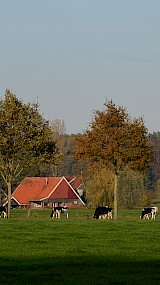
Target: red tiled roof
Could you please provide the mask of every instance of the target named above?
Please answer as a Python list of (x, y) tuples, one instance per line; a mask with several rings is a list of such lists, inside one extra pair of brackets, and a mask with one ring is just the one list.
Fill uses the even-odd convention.
[(77, 177), (74, 176), (65, 176), (66, 180), (70, 183)]
[(81, 177), (74, 177), (74, 179), (70, 182), (71, 186), (75, 189), (79, 189), (77, 188), (82, 184), (82, 180)]
[(14, 198), (21, 204), (29, 204), (30, 199), (31, 200), (34, 200), (47, 197), (51, 191), (55, 188), (57, 184), (61, 181), (62, 177), (26, 177), (17, 188), (13, 193), (12, 196)]
[(73, 190), (75, 189), (72, 184), (68, 183), (75, 177), (68, 177), (68, 179), (64, 177), (26, 177), (12, 194), (12, 198), (14, 198), (18, 203), (22, 205), (23, 204), (25, 205), (30, 203), (30, 201), (40, 201), (46, 198), (48, 198), (59, 186), (59, 190), (62, 191), (61, 187), (59, 185), (63, 184), (62, 181), (66, 183), (70, 189), (72, 191), (73, 191), (76, 196), (81, 200), (77, 193)]

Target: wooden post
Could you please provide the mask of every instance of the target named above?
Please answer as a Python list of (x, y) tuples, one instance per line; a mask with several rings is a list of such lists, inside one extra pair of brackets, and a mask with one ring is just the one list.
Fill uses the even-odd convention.
[(117, 174), (115, 174), (114, 177), (114, 183), (115, 181), (114, 186), (114, 220), (117, 220), (118, 214), (118, 209), (117, 194), (117, 179), (118, 181), (117, 177), (118, 179)]
[(12, 186), (10, 180), (7, 184), (8, 188), (8, 209), (7, 218), (9, 221), (10, 217), (11, 203), (11, 188)]

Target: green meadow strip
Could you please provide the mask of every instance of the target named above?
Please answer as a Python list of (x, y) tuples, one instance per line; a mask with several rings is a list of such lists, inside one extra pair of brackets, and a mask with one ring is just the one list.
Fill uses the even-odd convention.
[(160, 220), (159, 215), (155, 221), (139, 219), (140, 214), (140, 210), (124, 211), (119, 211), (119, 220), (97, 220), (93, 219), (94, 210), (69, 210), (69, 220), (63, 216), (59, 219), (50, 219), (50, 210), (32, 210), (28, 216), (28, 210), (16, 209), (11, 211), (11, 220), (0, 219), (0, 226), (1, 230), (0, 239), (1, 246), (0, 257), (0, 284), (67, 284), (65, 285), (76, 284), (94, 285), (103, 284), (159, 284), (160, 276)]

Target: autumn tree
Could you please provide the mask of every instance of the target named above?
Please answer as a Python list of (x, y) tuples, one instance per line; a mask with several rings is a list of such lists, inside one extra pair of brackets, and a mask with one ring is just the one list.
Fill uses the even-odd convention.
[(150, 190), (151, 188), (153, 192), (154, 191), (156, 183), (160, 178), (160, 132), (152, 132), (154, 133), (149, 135), (149, 139), (153, 147), (155, 154), (153, 160), (153, 164), (151, 168), (149, 169), (148, 174), (148, 181), (147, 181), (150, 187)]
[(104, 105), (105, 107), (103, 111), (98, 110), (94, 112), (94, 117), (89, 127), (83, 135), (76, 135), (76, 143), (75, 156), (77, 159), (81, 159), (86, 160), (90, 163), (97, 163), (101, 162), (103, 163), (112, 170), (114, 177), (114, 219), (117, 219), (118, 202), (117, 191), (117, 185), (119, 174), (127, 164), (131, 169), (140, 171), (140, 172), (144, 173), (146, 169), (150, 166), (150, 160), (152, 156), (152, 150), (148, 138), (147, 130), (145, 126), (142, 118), (135, 119), (131, 119), (124, 107), (118, 106), (115, 105), (112, 100), (110, 101), (106, 101)]
[(54, 164), (58, 163), (60, 156), (59, 151), (56, 144), (53, 140), (51, 130), (48, 123), (40, 114), (38, 108), (38, 104), (25, 104), (20, 100), (18, 100), (14, 94), (7, 90), (3, 99), (0, 100), (0, 173), (7, 187), (8, 191), (8, 220), (10, 217), (11, 197), (12, 189), (12, 185), (15, 179), (26, 169), (32, 166), (37, 165), (43, 165), (51, 162)]

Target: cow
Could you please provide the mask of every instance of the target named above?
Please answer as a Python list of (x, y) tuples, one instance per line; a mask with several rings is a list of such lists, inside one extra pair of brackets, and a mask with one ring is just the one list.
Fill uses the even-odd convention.
[(109, 218), (107, 219), (112, 219), (112, 208), (108, 206), (103, 206), (105, 207), (97, 207), (96, 209), (93, 217), (97, 219), (104, 219)]
[(6, 207), (4, 206), (0, 206), (0, 219), (3, 215), (3, 218), (7, 218)]
[(62, 213), (66, 215), (66, 218), (68, 218), (68, 210), (67, 206), (56, 206), (58, 207), (53, 207), (50, 217), (52, 218), (56, 217), (54, 218), (60, 218)]
[(154, 207), (153, 206), (149, 207), (144, 207), (141, 214), (140, 219), (148, 219), (148, 221), (150, 216), (152, 220), (156, 220), (155, 219), (158, 212), (158, 207)]
[(158, 213), (158, 207), (151, 206), (152, 209), (154, 210), (155, 216), (156, 217)]

